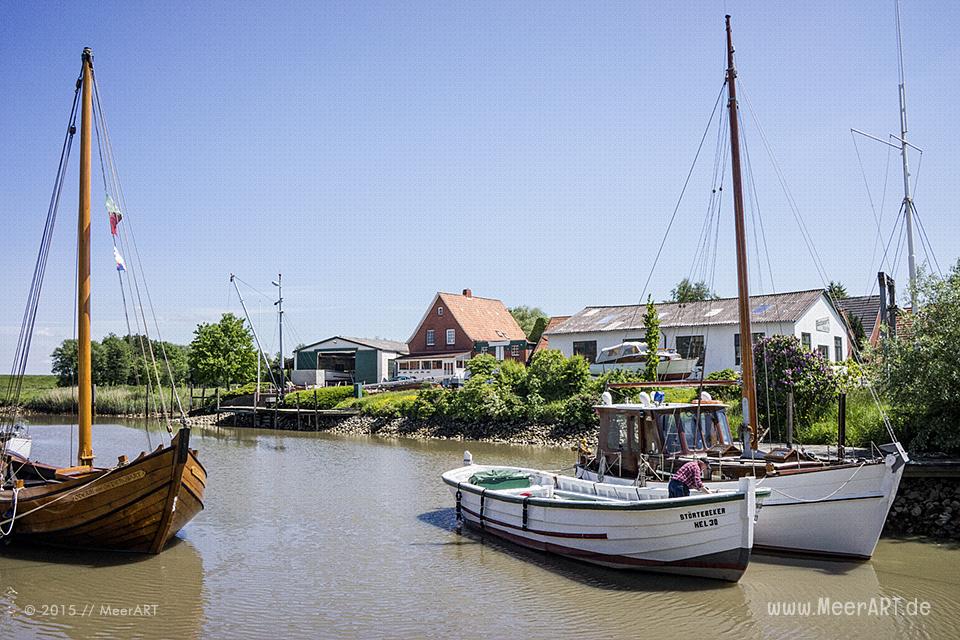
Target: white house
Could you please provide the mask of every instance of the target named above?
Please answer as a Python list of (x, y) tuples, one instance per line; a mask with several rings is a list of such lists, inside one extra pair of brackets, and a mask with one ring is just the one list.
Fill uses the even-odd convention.
[[(660, 319), (661, 346), (675, 350), (685, 357), (699, 357), (705, 374), (727, 368), (739, 370), (741, 357), (737, 298), (728, 298), (694, 303), (663, 303), (655, 305)], [(820, 351), (831, 361), (845, 361), (848, 351), (848, 335), (843, 319), (822, 289), (750, 297), (752, 331), (754, 336), (795, 335), (807, 349)], [(601, 350), (629, 340), (643, 341), (645, 305), (590, 306), (544, 333), (549, 339), (550, 348), (559, 350), (567, 356), (581, 354), (593, 363)]]

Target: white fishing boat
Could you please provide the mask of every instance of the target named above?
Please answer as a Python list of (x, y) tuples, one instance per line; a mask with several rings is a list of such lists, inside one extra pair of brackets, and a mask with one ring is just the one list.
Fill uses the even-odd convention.
[[(756, 547), (774, 551), (866, 559), (873, 554), (909, 458), (887, 423), (892, 442), (876, 448), (874, 453), (853, 457), (842, 452), (844, 410), (839, 411), (838, 454), (832, 458), (812, 456), (791, 447), (760, 451), (756, 376), (752, 357), (744, 357), (741, 364), (743, 443), (733, 443), (724, 407), (703, 394), (687, 405), (654, 403), (643, 393), (639, 404), (607, 404), (596, 407), (600, 420), (597, 452), (581, 452), (576, 471), (579, 478), (619, 485), (665, 486), (670, 474), (685, 462), (699, 458), (709, 460), (711, 471), (707, 486), (716, 489), (734, 486), (746, 475), (758, 477), (760, 485), (772, 491), (756, 533)], [(739, 141), (736, 75), (730, 19), (726, 16), (728, 105), (738, 284), (739, 334), (743, 354), (753, 354)], [(649, 386), (642, 384), (617, 384), (610, 387)]]
[(458, 518), (469, 525), (520, 545), (611, 568), (639, 570), (738, 581), (748, 565), (754, 541), (754, 525), (762, 499), (770, 493), (768, 489), (756, 489), (754, 478), (745, 478), (735, 486), (716, 493), (670, 499), (664, 487), (631, 487), (591, 482), (528, 468), (468, 464), (444, 473), (442, 477), (455, 497)]
[(898, 442), (883, 446), (876, 456), (865, 457), (823, 458), (786, 448), (750, 452), (748, 443), (733, 442), (724, 405), (705, 398), (702, 403), (651, 403), (644, 393), (640, 404), (613, 404), (596, 406), (600, 421), (597, 452), (583, 453), (575, 466), (577, 478), (622, 486), (642, 485), (664, 489), (671, 473), (688, 460), (705, 459), (712, 469), (704, 484), (715, 491), (730, 490), (745, 476), (759, 477), (758, 486), (772, 490), (764, 504), (764, 513), (755, 530), (755, 549), (865, 559), (873, 554), (908, 458)]
[[(611, 371), (621, 370), (633, 372), (642, 372), (646, 369), (649, 351), (645, 342), (628, 341), (603, 349), (598, 354), (595, 362), (589, 366), (591, 374), (598, 376)], [(657, 349), (657, 355), (659, 362), (657, 368), (657, 379), (662, 380), (682, 380), (688, 378), (693, 372), (698, 362), (697, 358), (684, 358), (675, 350)]]

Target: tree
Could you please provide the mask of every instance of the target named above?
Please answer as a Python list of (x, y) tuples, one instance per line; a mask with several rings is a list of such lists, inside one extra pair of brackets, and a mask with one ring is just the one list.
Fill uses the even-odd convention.
[(885, 336), (877, 350), (878, 362), (874, 363), (880, 382), (891, 402), (891, 415), (910, 451), (938, 451), (953, 455), (960, 453), (960, 401), (960, 351), (957, 347), (960, 342), (960, 261), (942, 278), (921, 274), (917, 282), (918, 311), (908, 316), (912, 320), (909, 333), (900, 330), (897, 337)]
[(647, 360), (644, 378), (649, 381), (656, 381), (659, 362), (658, 349), (660, 341), (660, 320), (655, 306), (649, 294), (644, 318), (645, 336), (647, 348)]
[(527, 370), (527, 385), (529, 393), (538, 395), (546, 402), (561, 400), (580, 393), (586, 389), (590, 380), (589, 363), (581, 356), (577, 355), (567, 358), (558, 350), (548, 349), (537, 352), (533, 357)]
[[(58, 386), (69, 386), (76, 385), (78, 381), (78, 360), (77, 341), (73, 339), (65, 339), (52, 353), (52, 372), (58, 376)], [(93, 384), (103, 384), (104, 353), (102, 346), (98, 341), (91, 341), (91, 380)]]
[(99, 376), (102, 384), (117, 386), (129, 384), (133, 372), (134, 353), (129, 340), (123, 339), (110, 332), (101, 342), (103, 353), (103, 366)]
[(244, 321), (230, 313), (224, 313), (218, 323), (211, 324), (207, 323), (200, 324), (195, 331), (195, 338), (190, 344), (189, 365), (192, 378), (197, 383), (209, 385), (244, 383), (255, 379), (257, 353), (254, 347), (252, 335), (244, 325)]
[(532, 332), (536, 323), (539, 318), (549, 318), (539, 307), (529, 307), (525, 305), (509, 308), (509, 313), (513, 316), (523, 331), (525, 336), (529, 336)]
[(685, 303), (718, 299), (718, 297), (709, 287), (706, 282), (700, 281), (693, 283), (687, 278), (683, 278), (671, 292), (671, 302)]
[(844, 285), (839, 282), (830, 281), (827, 290), (828, 296), (835, 301), (846, 299), (849, 297), (848, 293)]
[(863, 324), (859, 316), (850, 314), (849, 319), (849, 323), (857, 353), (863, 353), (868, 344), (868, 341)]

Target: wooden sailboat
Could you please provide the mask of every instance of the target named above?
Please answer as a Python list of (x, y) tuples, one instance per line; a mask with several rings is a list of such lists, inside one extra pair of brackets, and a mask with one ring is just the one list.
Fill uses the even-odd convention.
[[(577, 477), (616, 484), (658, 486), (644, 481), (647, 476), (668, 475), (686, 461), (703, 458), (710, 463), (713, 482), (706, 481), (707, 487), (717, 490), (732, 487), (744, 475), (761, 476), (760, 484), (772, 490), (756, 528), (755, 548), (778, 552), (865, 559), (873, 554), (909, 456), (897, 441), (879, 447), (881, 455), (854, 459), (841, 456), (831, 459), (810, 458), (793, 449), (759, 452), (756, 387), (753, 358), (745, 357), (742, 362), (743, 451), (731, 439), (724, 406), (703, 397), (691, 403), (652, 403), (644, 393), (639, 404), (609, 404), (596, 407), (601, 421), (596, 455), (582, 455), (577, 463)], [(730, 142), (734, 198), (740, 334), (744, 353), (753, 354), (739, 141), (734, 53), (729, 15), (726, 19)]]
[(45, 544), (69, 547), (154, 553), (160, 552), (177, 532), (203, 508), (206, 471), (189, 445), (190, 429), (182, 428), (173, 436), (169, 447), (161, 446), (151, 453), (142, 453), (130, 463), (123, 455), (113, 467), (95, 467), (92, 439), (91, 326), (90, 203), (93, 58), (91, 49), (85, 49), (82, 57), (81, 92), (81, 145), (78, 238), (78, 427), (79, 433), (78, 466), (61, 468), (27, 460), (11, 451), (0, 457), (0, 539), (16, 542)]

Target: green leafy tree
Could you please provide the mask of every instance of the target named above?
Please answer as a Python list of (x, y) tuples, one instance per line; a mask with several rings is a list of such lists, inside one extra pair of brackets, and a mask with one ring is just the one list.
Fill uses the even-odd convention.
[(195, 331), (195, 336), (190, 346), (189, 357), (189, 365), (192, 379), (197, 383), (211, 385), (242, 383), (255, 379), (256, 373), (256, 363), (257, 353), (254, 347), (252, 335), (242, 320), (231, 313), (225, 313), (219, 322), (200, 324)]
[(649, 295), (644, 318), (645, 336), (647, 348), (647, 362), (644, 376), (645, 380), (652, 381), (657, 380), (657, 371), (659, 364), (658, 348), (660, 341), (660, 320), (655, 306)]
[(866, 349), (868, 345), (868, 341), (863, 324), (859, 316), (850, 314), (849, 319), (849, 324), (853, 337), (854, 343), (858, 352), (863, 353)]
[(703, 280), (693, 283), (687, 278), (683, 278), (671, 292), (671, 302), (685, 303), (718, 299), (718, 297)]
[(523, 331), (525, 336), (531, 336), (538, 319), (543, 318), (548, 319), (548, 316), (539, 307), (531, 307), (524, 305), (510, 308), (509, 311)]
[(559, 350), (548, 349), (537, 352), (533, 357), (527, 371), (527, 383), (528, 393), (536, 394), (547, 402), (562, 400), (586, 390), (590, 381), (589, 363), (583, 357), (578, 355), (567, 359)]
[(836, 301), (845, 299), (849, 297), (847, 290), (843, 284), (839, 282), (830, 281), (827, 290), (829, 297)]
[(133, 372), (134, 362), (134, 353), (129, 340), (121, 338), (110, 332), (101, 342), (103, 353), (103, 365), (99, 377), (102, 384), (117, 386), (118, 385), (127, 385)]
[[(58, 386), (69, 386), (76, 385), (78, 381), (78, 358), (77, 341), (73, 339), (65, 339), (52, 353), (52, 373), (58, 376)], [(91, 341), (91, 379), (93, 384), (103, 384), (104, 355), (102, 345), (96, 341)]]
[(927, 452), (940, 451), (952, 455), (960, 454), (960, 348), (960, 261), (942, 278), (921, 274), (917, 283), (918, 310), (912, 314), (910, 332), (899, 331), (897, 338), (885, 336), (877, 350), (878, 362), (874, 363), (880, 381), (891, 403), (892, 417), (908, 449)]

